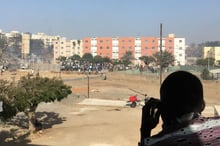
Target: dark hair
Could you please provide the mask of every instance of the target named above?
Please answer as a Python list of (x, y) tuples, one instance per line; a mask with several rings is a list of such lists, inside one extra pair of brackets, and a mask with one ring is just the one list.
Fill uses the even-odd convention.
[(160, 97), (162, 105), (162, 112), (167, 115), (165, 116), (170, 119), (175, 119), (175, 118), (187, 113), (192, 112), (196, 112), (200, 113), (204, 110), (205, 104), (203, 97), (203, 89), (202, 84), (198, 77), (189, 72), (183, 71), (178, 71), (171, 73), (163, 82), (160, 89)]

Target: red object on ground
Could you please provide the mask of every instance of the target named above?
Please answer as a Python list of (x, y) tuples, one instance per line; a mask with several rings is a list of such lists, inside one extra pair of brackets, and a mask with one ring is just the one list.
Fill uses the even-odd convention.
[(136, 102), (137, 101), (137, 97), (135, 96), (130, 96), (129, 99), (130, 102)]

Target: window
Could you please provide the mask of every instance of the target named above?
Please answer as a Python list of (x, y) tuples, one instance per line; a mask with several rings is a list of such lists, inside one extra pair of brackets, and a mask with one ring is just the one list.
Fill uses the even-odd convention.
[(152, 40), (153, 44), (155, 41), (156, 40)]
[(170, 50), (172, 50), (172, 47), (169, 47)]
[(149, 48), (147, 47), (143, 48), (146, 50)]
[(102, 41), (104, 40), (100, 40), (100, 43), (104, 42)]
[(106, 49), (109, 49), (109, 46), (107, 46)]
[(143, 41), (146, 43), (149, 41), (147, 40)]
[(169, 40), (169, 43), (173, 42), (171, 41), (173, 40)]
[(152, 47), (152, 50), (156, 49), (154, 48), (156, 47)]
[(101, 49), (103, 49), (102, 45), (100, 48)]
[(179, 47), (179, 50), (182, 50), (182, 47)]
[(180, 44), (182, 41), (183, 40), (179, 40)]

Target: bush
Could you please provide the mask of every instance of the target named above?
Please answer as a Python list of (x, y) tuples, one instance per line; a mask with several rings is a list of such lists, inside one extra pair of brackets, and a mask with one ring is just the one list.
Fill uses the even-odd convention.
[(202, 70), (201, 77), (203, 80), (210, 80), (211, 78), (209, 70), (206, 68)]

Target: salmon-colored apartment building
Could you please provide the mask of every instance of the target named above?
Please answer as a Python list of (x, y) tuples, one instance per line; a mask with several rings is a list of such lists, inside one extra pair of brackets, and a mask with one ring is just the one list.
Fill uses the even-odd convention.
[[(138, 57), (145, 56), (150, 56), (160, 50), (160, 39), (157, 37), (119, 37), (115, 38), (105, 37), (98, 37), (96, 38), (84, 38), (82, 41), (82, 50), (83, 54), (86, 53), (90, 53), (94, 56), (99, 55), (103, 57), (108, 57), (111, 59), (121, 59), (124, 54), (128, 51), (131, 51), (135, 59), (133, 63), (136, 64), (140, 64), (141, 62)], [(173, 54), (175, 58), (175, 65), (185, 65), (185, 38), (175, 38), (173, 34), (170, 34), (170, 35), (162, 39), (162, 50), (165, 50)]]

